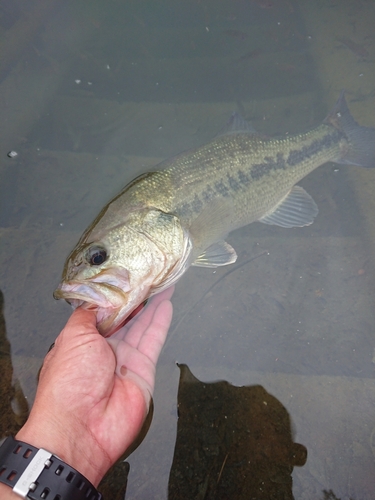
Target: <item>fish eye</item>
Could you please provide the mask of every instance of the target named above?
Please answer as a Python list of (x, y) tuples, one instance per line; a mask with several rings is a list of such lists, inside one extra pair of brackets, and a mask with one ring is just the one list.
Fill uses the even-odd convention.
[(107, 253), (105, 249), (103, 247), (93, 246), (94, 247), (90, 247), (86, 255), (87, 262), (91, 265), (96, 266), (98, 266), (102, 264), (106, 261), (107, 257)]

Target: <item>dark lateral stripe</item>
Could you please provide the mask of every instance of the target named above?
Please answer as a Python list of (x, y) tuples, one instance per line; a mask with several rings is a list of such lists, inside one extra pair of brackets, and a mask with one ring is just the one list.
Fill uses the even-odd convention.
[(195, 194), (193, 200), (185, 203), (180, 207), (180, 211), (187, 216), (198, 213), (203, 209), (203, 205), (208, 203), (218, 195), (223, 197), (227, 197), (246, 187), (252, 182), (258, 180), (267, 175), (272, 171), (283, 170), (301, 164), (305, 161), (310, 159), (320, 152), (331, 148), (341, 140), (342, 136), (341, 131), (333, 130), (332, 131), (314, 140), (308, 145), (289, 151), (287, 158), (280, 152), (273, 156), (265, 156), (263, 163), (253, 164), (248, 169), (233, 171), (227, 173), (226, 178), (217, 180), (211, 184), (207, 184), (201, 194)]
[(199, 197), (198, 194), (195, 194), (194, 198), (191, 204), (193, 212), (198, 213), (202, 210), (203, 206), (203, 203)]
[(294, 166), (298, 164), (303, 162), (304, 160), (309, 159), (318, 153), (322, 150), (331, 148), (335, 144), (339, 141), (342, 135), (338, 130), (334, 130), (333, 132), (325, 134), (324, 136), (311, 142), (311, 144), (307, 146), (304, 146), (299, 149), (290, 151), (286, 163), (290, 166)]
[(205, 189), (202, 193), (202, 197), (204, 201), (204, 202), (208, 203), (209, 202), (214, 198), (215, 192), (211, 185), (209, 184), (207, 184)]
[(241, 187), (241, 186), (238, 180), (230, 174), (228, 172), (227, 177), (228, 183), (230, 187), (234, 192), (238, 191)]
[(273, 170), (281, 170), (279, 169), (286, 170), (286, 162), (282, 153), (277, 153), (276, 158), (268, 157), (264, 157), (264, 163), (256, 164), (252, 165), (250, 172), (251, 177), (253, 180), (257, 180), (266, 175)]
[(214, 187), (216, 191), (216, 192), (225, 197), (229, 196), (229, 189), (221, 179), (220, 181), (216, 182), (215, 181)]
[(328, 133), (318, 139), (313, 140), (309, 145), (303, 146), (299, 149), (294, 149), (290, 151), (286, 160), (285, 159), (283, 153), (277, 153), (276, 157), (265, 157), (263, 163), (255, 164), (251, 166), (250, 173), (252, 180), (258, 180), (272, 171), (281, 169), (284, 170), (288, 167), (296, 166), (313, 157), (323, 150), (327, 150), (339, 142), (342, 136), (342, 134), (337, 130), (335, 130), (330, 133)]

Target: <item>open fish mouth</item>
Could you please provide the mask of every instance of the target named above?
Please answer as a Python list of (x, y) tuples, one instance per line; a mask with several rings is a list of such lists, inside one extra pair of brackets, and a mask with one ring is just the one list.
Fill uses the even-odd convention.
[(75, 309), (79, 307), (95, 312), (97, 317), (97, 327), (100, 333), (106, 337), (110, 335), (120, 328), (126, 316), (129, 300), (129, 293), (116, 286), (111, 284), (92, 281), (74, 281), (62, 283), (58, 287), (53, 294), (55, 299), (64, 299)]
[(99, 307), (109, 308), (108, 307), (116, 308), (127, 303), (127, 293), (115, 286), (102, 283), (100, 284), (92, 282), (73, 282), (63, 283), (55, 290), (53, 295), (55, 299), (64, 299), (70, 303), (75, 308), (80, 306), (86, 302), (92, 306), (96, 305)]
[(129, 273), (126, 269), (108, 268), (97, 274), (93, 277), (85, 279), (74, 279), (67, 281), (62, 281), (55, 291), (53, 295), (56, 300), (60, 299), (64, 299), (68, 301), (75, 300), (97, 304), (102, 307), (117, 307), (128, 302), (128, 293), (130, 290)]

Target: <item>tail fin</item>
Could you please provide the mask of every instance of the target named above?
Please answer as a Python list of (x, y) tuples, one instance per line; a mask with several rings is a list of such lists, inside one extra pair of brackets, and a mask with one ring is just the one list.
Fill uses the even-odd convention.
[(339, 98), (334, 107), (324, 121), (324, 123), (332, 125), (343, 133), (347, 139), (349, 147), (345, 154), (341, 159), (337, 160), (337, 163), (355, 165), (370, 168), (375, 167), (375, 128), (360, 126), (351, 115), (344, 96), (345, 91), (342, 91)]

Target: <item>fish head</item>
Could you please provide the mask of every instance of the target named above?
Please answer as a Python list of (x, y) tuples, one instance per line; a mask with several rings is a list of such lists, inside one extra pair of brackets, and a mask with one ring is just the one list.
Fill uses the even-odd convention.
[(97, 327), (100, 333), (107, 338), (122, 326), (127, 318), (143, 301), (175, 283), (188, 267), (192, 245), (188, 234), (183, 229), (175, 216), (155, 210), (149, 210), (145, 213), (137, 213), (128, 217), (124, 224), (118, 224), (104, 232), (87, 231), (66, 260), (61, 282), (54, 294), (55, 299), (64, 299), (75, 308), (80, 307), (95, 311), (97, 318)]
[(114, 258), (109, 256), (106, 245), (101, 242), (93, 242), (82, 248), (77, 248), (66, 261), (62, 281), (54, 293), (54, 299), (65, 299), (73, 308), (82, 307), (95, 312), (97, 317), (97, 327), (102, 335), (109, 336), (122, 324), (122, 317), (126, 318), (126, 312), (136, 298), (131, 296), (131, 291), (129, 270), (118, 264)]

